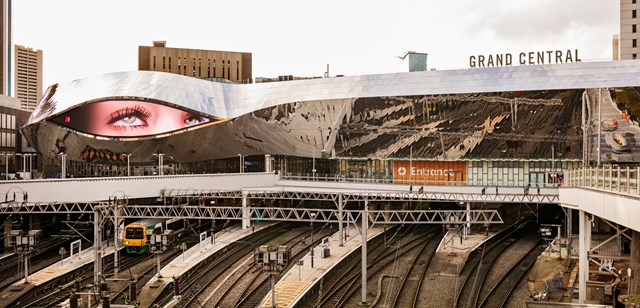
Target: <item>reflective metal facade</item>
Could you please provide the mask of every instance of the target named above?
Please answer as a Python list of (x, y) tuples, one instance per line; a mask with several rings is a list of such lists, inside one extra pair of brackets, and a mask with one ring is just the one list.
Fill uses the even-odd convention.
[[(546, 158), (551, 155), (551, 143), (561, 144), (570, 157), (581, 158), (582, 141), (581, 104), (583, 90), (591, 88), (640, 87), (640, 64), (636, 61), (617, 61), (533, 66), (522, 66), (355, 76), (257, 84), (221, 84), (168, 73), (139, 71), (114, 73), (78, 80), (57, 86), (53, 95), (46, 93), (23, 131), (37, 150), (51, 158), (64, 151), (73, 159), (87, 147), (118, 153), (132, 153), (131, 161), (151, 161), (153, 153), (165, 153), (178, 163), (254, 154), (276, 154), (308, 157), (323, 151), (325, 156), (373, 158), (409, 157), (411, 151), (418, 151), (422, 158), (454, 160), (467, 157)], [(184, 110), (230, 120), (222, 123), (185, 130), (178, 133), (142, 138), (112, 138), (98, 137), (59, 126), (50, 120), (65, 112), (93, 102), (124, 98), (151, 101)]]

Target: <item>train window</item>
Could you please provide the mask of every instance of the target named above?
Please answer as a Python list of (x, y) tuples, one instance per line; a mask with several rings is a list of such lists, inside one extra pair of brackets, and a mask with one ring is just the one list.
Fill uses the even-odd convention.
[(143, 239), (144, 237), (144, 235), (143, 228), (127, 228), (125, 233), (125, 237), (128, 239)]

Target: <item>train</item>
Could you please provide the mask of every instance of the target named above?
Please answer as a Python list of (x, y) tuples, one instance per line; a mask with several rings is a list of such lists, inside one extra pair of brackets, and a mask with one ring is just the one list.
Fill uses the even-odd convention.
[(145, 253), (148, 249), (148, 238), (147, 233), (150, 231), (156, 234), (161, 233), (165, 227), (166, 229), (167, 219), (153, 219), (145, 219), (133, 222), (124, 227), (124, 232), (123, 243), (127, 253), (136, 255)]

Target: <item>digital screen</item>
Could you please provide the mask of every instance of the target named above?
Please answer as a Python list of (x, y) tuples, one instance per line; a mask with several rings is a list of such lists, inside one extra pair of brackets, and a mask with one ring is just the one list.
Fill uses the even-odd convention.
[(202, 125), (208, 123), (225, 121), (216, 117), (206, 116), (159, 104), (144, 101), (126, 100), (112, 100), (86, 104), (63, 113), (52, 120), (63, 126), (88, 134), (111, 137), (136, 137), (157, 135)]

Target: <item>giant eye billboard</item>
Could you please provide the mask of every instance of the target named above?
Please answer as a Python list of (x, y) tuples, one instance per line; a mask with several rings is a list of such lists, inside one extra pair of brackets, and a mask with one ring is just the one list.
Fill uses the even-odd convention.
[(52, 121), (58, 124), (86, 134), (109, 137), (138, 137), (158, 135), (189, 128), (222, 121), (214, 117), (202, 115), (159, 104), (135, 100), (108, 100), (110, 101), (93, 102), (62, 113), (56, 117)]

